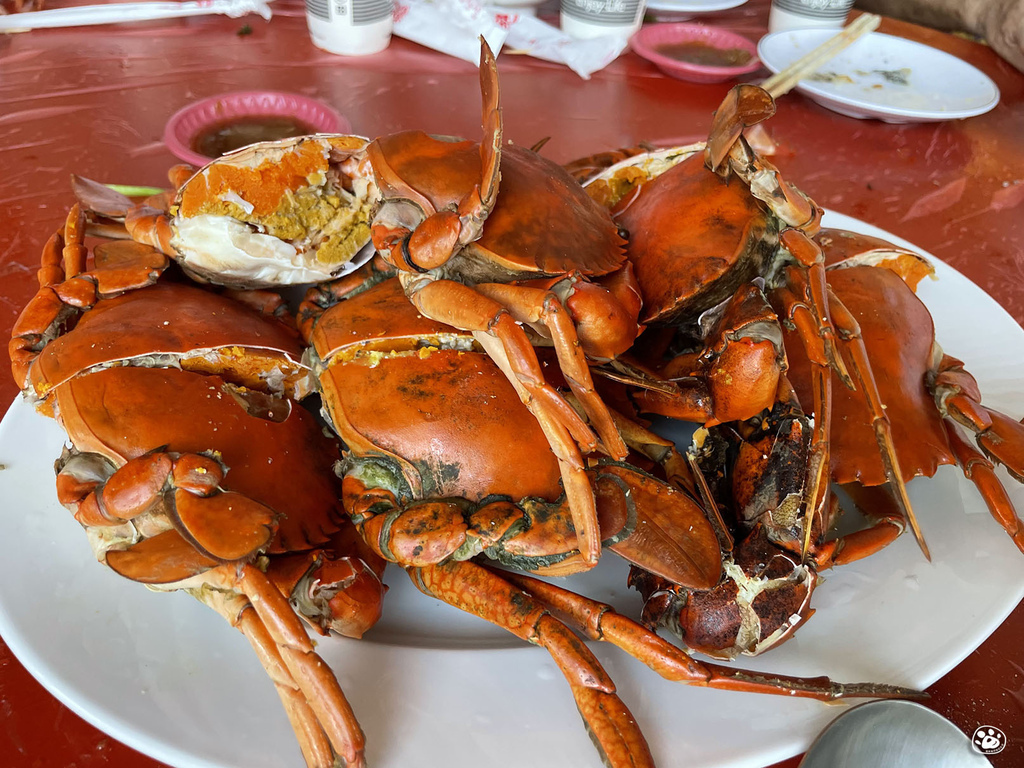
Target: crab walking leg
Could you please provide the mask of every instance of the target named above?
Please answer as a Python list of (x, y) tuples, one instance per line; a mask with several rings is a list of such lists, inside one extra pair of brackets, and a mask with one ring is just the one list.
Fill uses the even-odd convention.
[[(669, 482), (677, 487), (684, 489), (695, 498), (701, 498), (701, 492), (691, 466), (676, 449), (675, 443), (660, 436), (633, 420), (626, 417), (612, 409), (611, 415), (617, 428), (628, 446), (659, 464), (664, 471)], [(713, 512), (717, 514), (717, 508)]]
[[(906, 519), (890, 490), (880, 486), (868, 487), (853, 483), (842, 486), (847, 495), (851, 497), (858, 509), (875, 521), (868, 527), (825, 542), (817, 546), (813, 555), (816, 566), (819, 571), (832, 567), (845, 565), (867, 557), (887, 547), (903, 533), (906, 527)], [(833, 503), (838, 504), (838, 500), (833, 495)]]
[(780, 234), (781, 243), (803, 267), (808, 285), (809, 306), (817, 321), (829, 364), (847, 387), (853, 389), (853, 382), (837, 349), (837, 337), (829, 314), (823, 254), (820, 249), (805, 233), (817, 231), (822, 211), (784, 180), (773, 165), (756, 154), (742, 135), (743, 130), (766, 120), (776, 112), (772, 95), (758, 86), (744, 84), (730, 90), (714, 118), (705, 153), (705, 166), (722, 176), (733, 172), (749, 187), (752, 195), (763, 202), (789, 227)]
[(829, 440), (831, 428), (832, 369), (829, 364), (823, 341), (818, 334), (814, 314), (804, 299), (790, 288), (782, 288), (775, 293), (781, 303), (783, 311), (779, 313), (780, 320), (794, 324), (811, 364), (814, 428), (809, 451), (806, 489), (804, 499), (805, 512), (802, 556), (805, 560), (809, 553), (814, 519), (823, 519), (829, 492), (830, 459)]
[[(600, 557), (601, 539), (593, 489), (585, 472), (582, 457), (568, 432), (560, 423), (537, 416), (538, 422), (557, 461), (578, 542), (578, 547), (585, 562), (591, 566), (597, 563)], [(515, 374), (512, 365), (500, 341), (486, 334), (477, 333), (473, 335), (512, 384), (520, 398), (533, 413), (530, 393)]]
[(927, 694), (913, 689), (885, 684), (859, 683), (850, 684), (836, 683), (827, 677), (805, 678), (753, 672), (723, 665), (700, 662), (648, 629), (615, 611), (612, 607), (523, 574), (502, 571), (501, 576), (565, 619), (590, 639), (610, 642), (644, 663), (664, 678), (676, 682), (704, 687), (816, 699), (823, 701), (860, 697), (877, 698), (925, 698)]
[(554, 617), (540, 604), (511, 584), (505, 577), (470, 561), (461, 561), (425, 568), (409, 569), (410, 578), (421, 591), (506, 629), (527, 642), (542, 646), (550, 653), (569, 683), (581, 715), (606, 764), (612, 768), (653, 768), (654, 762), (647, 743), (634, 718), (616, 693), (614, 684), (581, 639)]
[(1002, 483), (995, 474), (993, 463), (961, 436), (958, 429), (950, 418), (943, 422), (951, 448), (964, 475), (978, 488), (992, 516), (1004, 529), (1020, 550), (1024, 553), (1024, 525)]
[(534, 350), (525, 332), (502, 304), (486, 297), (470, 286), (447, 280), (434, 281), (404, 273), (400, 277), (407, 294), (413, 304), (424, 316), (470, 332), (483, 344), (481, 337), (490, 336), (499, 341), (512, 371), (511, 381), (520, 385), (529, 395), (529, 399), (524, 401), (541, 423), (547, 420), (559, 423), (568, 430), (584, 452), (592, 452), (597, 446), (593, 433), (585, 422), (545, 380)]
[(65, 278), (65, 271), (62, 264), (64, 243), (63, 232), (62, 230), (53, 234), (45, 244), (40, 258), (40, 268), (37, 272), (37, 282), (40, 288), (44, 288), (63, 282)]
[(779, 242), (794, 256), (804, 269), (795, 269), (791, 267), (785, 270), (790, 281), (801, 288), (807, 299), (807, 306), (813, 314), (818, 325), (818, 333), (823, 340), (826, 357), (830, 366), (848, 389), (854, 389), (854, 383), (838, 350), (838, 335), (833, 323), (829, 307), (830, 299), (824, 265), (824, 255), (819, 246), (802, 232), (796, 229), (782, 231)]
[(30, 366), (55, 330), (73, 313), (89, 309), (101, 298), (153, 284), (169, 263), (166, 257), (144, 246), (140, 249), (128, 243), (109, 244), (100, 252), (117, 259), (117, 267), (106, 267), (84, 272), (87, 254), (84, 244), (84, 218), (76, 206), (69, 215), (65, 226), (48, 240), (42, 251), (40, 268), (37, 273), (39, 290), (24, 308), (15, 322), (9, 347), (13, 376), (20, 386), (24, 386)]
[(64, 230), (64, 246), (62, 251), (63, 263), (66, 277), (71, 278), (84, 271), (88, 252), (84, 245), (86, 222), (86, 216), (77, 202), (70, 210), (67, 217)]
[(259, 569), (251, 565), (242, 565), (232, 579), (232, 586), (246, 595), (275, 644), (286, 667), (314, 713), (335, 750), (343, 757), (346, 768), (363, 768), (365, 737), (352, 710), (333, 673), (323, 660), (317, 655), (303, 626), (286, 600)]
[(557, 355), (561, 372), (589, 418), (609, 455), (620, 460), (626, 457), (627, 450), (610, 414), (609, 410), (595, 390), (588, 363), (572, 320), (558, 296), (552, 291), (522, 286), (488, 283), (475, 286), (477, 291), (505, 306), (518, 322), (533, 326), (542, 325), (549, 333)]
[(893, 489), (897, 501), (907, 521), (924, 556), (930, 561), (930, 553), (911, 505), (896, 451), (890, 423), (881, 399), (861, 333), (860, 327), (853, 315), (830, 289), (829, 297), (833, 318), (840, 332), (850, 359), (849, 363), (859, 389), (865, 398), (871, 417), (886, 478)]
[(973, 433), (976, 443), (989, 458), (1002, 464), (1013, 477), (1020, 482), (1024, 482), (1024, 425), (1009, 416), (985, 407), (981, 401), (981, 392), (974, 377), (964, 369), (962, 361), (947, 355), (943, 354), (935, 370), (933, 383), (929, 385), (941, 414)]
[(289, 672), (275, 642), (248, 599), (236, 593), (224, 593), (219, 590), (198, 590), (192, 594), (222, 615), (227, 621), (241, 631), (250, 643), (266, 672), (274, 684), (293, 729), (308, 768), (331, 768), (336, 765), (336, 754), (308, 703)]

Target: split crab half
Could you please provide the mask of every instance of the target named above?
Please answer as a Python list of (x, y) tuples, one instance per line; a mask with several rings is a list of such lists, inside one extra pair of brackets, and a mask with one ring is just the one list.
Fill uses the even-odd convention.
[(344, 275), (362, 265), (371, 256), (369, 223), (378, 195), (372, 176), (364, 172), (363, 154), (368, 140), (356, 136), (316, 135), (250, 145), (220, 158), (195, 172), (187, 166), (176, 166), (169, 175), (175, 190), (137, 203), (97, 182), (75, 177), (75, 193), (92, 216), (94, 229), (109, 234), (109, 222), (123, 222), (127, 235), (172, 257), (196, 280), (239, 288), (283, 286), (324, 281)]

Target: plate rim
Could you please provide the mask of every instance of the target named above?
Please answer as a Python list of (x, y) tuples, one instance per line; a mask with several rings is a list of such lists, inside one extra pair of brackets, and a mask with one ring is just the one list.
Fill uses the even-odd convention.
[[(798, 82), (796, 89), (829, 109), (834, 104), (856, 109), (872, 117), (879, 116), (896, 117), (925, 122), (961, 119), (978, 116), (994, 109), (1002, 99), (998, 86), (990, 76), (977, 67), (959, 57), (935, 47), (913, 40), (895, 35), (877, 32), (871, 32), (865, 37), (884, 40), (898, 46), (928, 50), (930, 55), (937, 55), (954, 61), (967, 70), (972, 70), (980, 76), (991, 89), (992, 95), (983, 105), (966, 109), (941, 111), (922, 109), (895, 107), (854, 97), (848, 97), (827, 91), (805, 79)], [(819, 28), (806, 28), (775, 31), (768, 33), (759, 40), (757, 46), (758, 55), (765, 67), (775, 74), (782, 68), (765, 54), (765, 48), (771, 43), (788, 35), (807, 35), (832, 31)], [(850, 112), (842, 112), (850, 116)]]

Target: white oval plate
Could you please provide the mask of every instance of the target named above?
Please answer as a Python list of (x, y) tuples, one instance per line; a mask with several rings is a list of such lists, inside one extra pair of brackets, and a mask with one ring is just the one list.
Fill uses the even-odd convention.
[[(70, 708), (113, 737), (178, 768), (299, 768), (302, 759), (274, 690), (242, 635), (205, 607), (183, 594), (154, 594), (95, 563), (81, 529), (55, 500), (53, 468), (64, 438), (56, 425), (18, 400), (0, 426), (0, 539), (8, 543), (0, 560), (0, 633), (28, 670)], [(508, 634), (417, 592), (400, 570), (390, 570), (384, 620), (362, 640), (325, 639), (317, 647), (336, 672), (367, 734), (367, 763), (375, 768), (598, 768), (600, 761), (586, 734), (564, 679), (543, 649), (522, 645)], [(986, 511), (975, 490), (948, 466), (933, 479), (913, 480), (910, 491), (934, 557), (926, 563), (909, 534), (870, 559), (827, 573), (813, 600), (818, 612), (789, 642), (763, 657), (742, 660), (740, 665), (763, 671), (927, 687), (968, 655), (1004, 620), (1024, 594), (1024, 558)], [(617, 684), (622, 697), (642, 725), (659, 765), (762, 768), (806, 749), (818, 732), (849, 706), (685, 687), (664, 681), (646, 667), (603, 643), (590, 644)], [(978, 376), (988, 404), (1018, 418), (1024, 414), (1024, 331), (990, 297), (950, 267), (935, 261), (940, 280), (922, 284), (920, 294), (934, 314), (939, 340)], [(567, 584), (636, 616), (640, 599), (626, 587), (627, 566), (608, 554), (595, 572), (570, 579)], [(825, 225), (859, 230), (898, 242), (897, 238), (846, 217), (828, 213)], [(1019, 509), (1024, 509), (1024, 487), (1004, 479)]]
[[(812, 77), (801, 80), (796, 89), (826, 108), (847, 116), (858, 118), (872, 118), (895, 123), (937, 121), (970, 117), (982, 114), (995, 107), (1000, 97), (998, 88), (990, 78), (975, 67), (943, 51), (906, 39), (878, 33), (869, 33), (825, 64)], [(835, 34), (835, 29), (800, 29), (773, 33), (762, 38), (758, 45), (759, 58), (771, 72), (778, 72)]]
[(687, 13), (706, 13), (730, 9), (745, 4), (749, 0), (652, 0), (647, 3), (647, 8), (651, 10)]

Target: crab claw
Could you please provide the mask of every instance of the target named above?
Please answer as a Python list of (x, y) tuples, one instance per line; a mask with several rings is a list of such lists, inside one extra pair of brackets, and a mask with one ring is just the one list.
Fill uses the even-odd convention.
[(705, 153), (705, 164), (711, 170), (717, 172), (729, 154), (732, 147), (740, 137), (744, 129), (770, 118), (775, 114), (775, 102), (771, 95), (761, 87), (750, 84), (740, 84), (730, 90), (714, 115)]
[(608, 463), (593, 470), (599, 519), (604, 544), (628, 561), (660, 575), (676, 584), (683, 584), (699, 589), (710, 589), (719, 582), (722, 566), (721, 550), (717, 537), (702, 508), (686, 494), (647, 475), (621, 465)]

